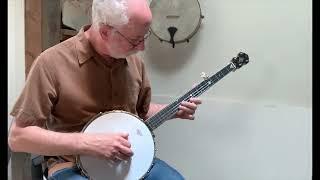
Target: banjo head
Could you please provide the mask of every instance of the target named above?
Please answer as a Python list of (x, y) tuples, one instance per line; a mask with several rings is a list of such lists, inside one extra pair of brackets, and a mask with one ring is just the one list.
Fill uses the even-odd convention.
[(129, 133), (128, 139), (131, 144), (131, 148), (134, 154), (128, 161), (124, 161), (114, 162), (104, 159), (100, 159), (95, 157), (80, 155), (77, 158), (77, 164), (82, 171), (86, 175), (92, 179), (97, 180), (104, 180), (108, 179), (113, 180), (135, 180), (143, 178), (150, 169), (152, 165), (155, 153), (155, 146), (152, 133), (144, 123), (136, 116), (124, 111), (112, 111), (101, 114), (90, 122), (87, 125), (83, 130), (83, 133), (108, 133), (125, 132)]

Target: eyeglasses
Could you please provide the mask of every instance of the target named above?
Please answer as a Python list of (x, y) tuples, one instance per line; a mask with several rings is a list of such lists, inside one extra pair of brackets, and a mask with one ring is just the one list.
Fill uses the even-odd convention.
[(144, 35), (143, 39), (139, 40), (140, 41), (135, 41), (125, 36), (116, 29), (114, 28), (117, 33), (119, 34), (125, 39), (132, 45), (132, 49), (136, 47), (142, 42), (148, 38), (151, 34), (151, 30), (149, 29), (147, 33)]

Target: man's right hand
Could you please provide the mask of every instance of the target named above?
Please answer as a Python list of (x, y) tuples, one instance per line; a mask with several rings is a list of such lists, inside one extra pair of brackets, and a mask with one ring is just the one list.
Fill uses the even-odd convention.
[(82, 145), (83, 145), (85, 150), (85, 154), (87, 154), (106, 159), (114, 161), (121, 160), (127, 160), (133, 155), (133, 151), (130, 149), (131, 145), (128, 140), (129, 133), (111, 133), (109, 134), (84, 134), (84, 137)]
[(48, 130), (35, 126), (23, 126), (23, 124), (18, 124), (14, 118), (9, 132), (8, 143), (12, 152), (25, 152), (42, 155), (49, 156), (74, 155), (77, 154), (85, 155), (94, 156), (105, 159), (109, 159), (113, 161), (119, 160), (127, 160), (133, 155), (133, 151), (130, 149), (131, 145), (128, 140), (129, 134), (127, 133), (111, 133), (107, 134), (97, 133), (93, 134), (85, 133), (66, 133), (56, 132)]

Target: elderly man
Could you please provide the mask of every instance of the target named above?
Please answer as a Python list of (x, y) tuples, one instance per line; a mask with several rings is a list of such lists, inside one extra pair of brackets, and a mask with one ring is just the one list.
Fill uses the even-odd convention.
[[(90, 134), (80, 133), (85, 124), (97, 113), (113, 110), (123, 110), (137, 115), (143, 119), (147, 119), (167, 105), (154, 104), (150, 103), (151, 95), (150, 84), (144, 66), (143, 61), (133, 54), (144, 49), (144, 41), (148, 36), (148, 32), (152, 17), (148, 4), (145, 0), (93, 0), (92, 7), (92, 25), (84, 26), (77, 35), (48, 49), (39, 55), (33, 64), (29, 74), (24, 88), (11, 113), (14, 118), (9, 134), (9, 145), (12, 151), (25, 152), (44, 155), (49, 171), (49, 179), (86, 179), (75, 166), (75, 159), (74, 155), (79, 154), (100, 157), (98, 158), (112, 159), (116, 158), (126, 160), (133, 155), (128, 138), (128, 133), (122, 132), (111, 134)], [(156, 158), (154, 165), (146, 178), (152, 180), (167, 180), (184, 179), (178, 172), (163, 161)], [(201, 103), (199, 99), (193, 98), (188, 102), (182, 102), (174, 118), (193, 119), (197, 105)]]

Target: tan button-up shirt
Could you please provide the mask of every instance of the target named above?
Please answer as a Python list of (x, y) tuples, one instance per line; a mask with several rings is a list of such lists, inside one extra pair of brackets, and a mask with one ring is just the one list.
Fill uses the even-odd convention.
[(149, 108), (151, 96), (151, 91), (150, 84), (145, 69), (143, 61), (135, 55), (133, 55), (125, 59), (114, 59), (112, 64), (107, 64), (105, 59), (98, 55), (84, 35), (84, 31), (90, 26), (84, 26), (77, 35), (48, 49), (39, 55), (33, 64), (27, 78), (25, 86), (11, 113), (17, 120), (27, 125), (34, 125), (58, 132), (79, 132), (92, 117), (98, 113), (113, 110), (124, 110), (140, 116), (142, 119), (147, 113)]

